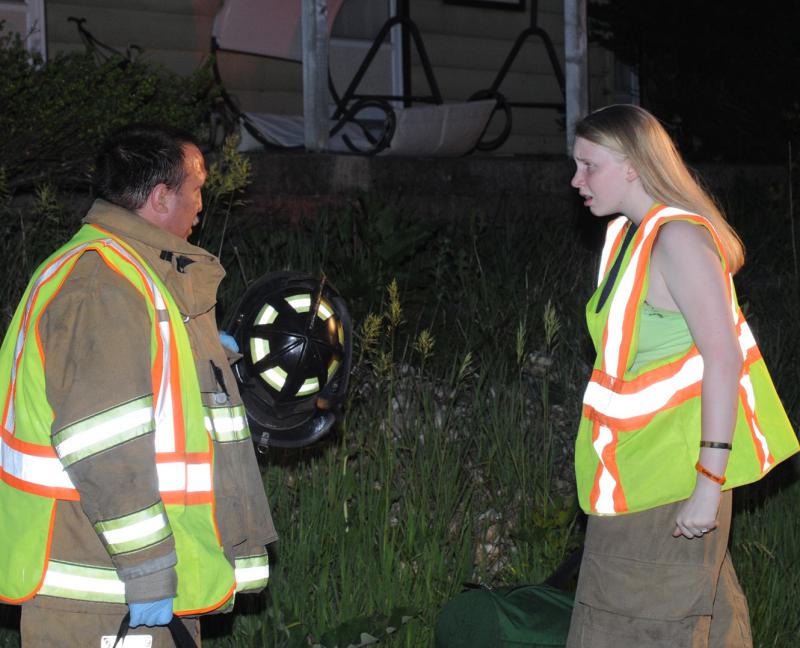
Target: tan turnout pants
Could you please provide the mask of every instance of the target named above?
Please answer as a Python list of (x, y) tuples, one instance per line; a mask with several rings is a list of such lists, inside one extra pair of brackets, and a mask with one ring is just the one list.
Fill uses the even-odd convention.
[(672, 538), (680, 502), (639, 513), (610, 517), (590, 516), (567, 648), (752, 648), (752, 644), (747, 603), (735, 574), (727, 548), (730, 527), (732, 495), (730, 491), (722, 494), (717, 529), (700, 539)]
[[(22, 648), (112, 648), (122, 619), (127, 611), (127, 607), (122, 605), (96, 604), (97, 613), (80, 610), (70, 601), (63, 601), (43, 597), (36, 598), (22, 606), (20, 627)], [(174, 648), (175, 644), (168, 628), (139, 626), (128, 631), (126, 642), (117, 644), (117, 648)], [(184, 619), (184, 625), (200, 647), (200, 621), (196, 618)]]

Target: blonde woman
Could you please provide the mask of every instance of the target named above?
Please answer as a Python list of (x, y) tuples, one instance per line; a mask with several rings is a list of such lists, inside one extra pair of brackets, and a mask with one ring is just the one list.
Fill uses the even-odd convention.
[(580, 502), (589, 519), (568, 647), (751, 647), (748, 608), (727, 553), (731, 511), (731, 488), (758, 480), (799, 446), (749, 328), (737, 304), (732, 277), (744, 262), (743, 246), (714, 201), (692, 176), (662, 125), (648, 112), (633, 105), (614, 105), (592, 113), (577, 125), (573, 156), (577, 168), (572, 181), (593, 216), (616, 216), (609, 224), (596, 291), (587, 305), (587, 322), (598, 355), (585, 395), (576, 448), (576, 474)]

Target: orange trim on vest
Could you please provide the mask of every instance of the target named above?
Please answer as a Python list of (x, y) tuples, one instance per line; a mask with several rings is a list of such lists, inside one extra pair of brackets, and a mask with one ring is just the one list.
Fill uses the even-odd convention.
[(768, 453), (765, 454), (762, 444), (756, 433), (756, 429), (761, 429), (757, 422), (756, 415), (750, 406), (748, 397), (744, 386), (740, 384), (739, 389), (740, 402), (743, 408), (755, 449), (756, 453), (762, 472), (766, 472), (765, 465), (769, 468), (775, 464), (775, 460), (768, 448)]
[(757, 346), (748, 350), (747, 354), (744, 357), (743, 362), (745, 367), (748, 367), (754, 363), (762, 359), (762, 355), (759, 348)]
[(178, 616), (182, 616), (201, 615), (215, 610), (219, 608), (234, 595), (236, 585), (235, 581), (231, 588), (222, 599), (221, 599), (216, 603), (207, 607), (194, 610), (183, 611), (175, 613)]
[(169, 491), (160, 493), (161, 499), (165, 505), (199, 505), (212, 504), (214, 499), (213, 494), (207, 491), (191, 492), (186, 492)]
[(600, 480), (605, 469), (602, 461), (600, 461), (595, 472), (595, 476), (593, 482), (593, 486), (590, 495), (590, 508), (593, 512), (597, 510), (597, 505), (600, 495)]
[(620, 394), (630, 394), (638, 392), (657, 383), (671, 378), (680, 372), (686, 362), (700, 354), (696, 347), (685, 356), (665, 365), (653, 369), (635, 378), (628, 380), (612, 376), (597, 369), (593, 370), (590, 381)]
[[(179, 452), (159, 452), (156, 456), (156, 463), (163, 463), (184, 462), (188, 465), (195, 464), (210, 464), (213, 456), (210, 449), (203, 452), (187, 452), (183, 451)], [(209, 449), (211, 445), (209, 436)]]
[(79, 493), (74, 489), (52, 486), (45, 486), (22, 480), (15, 476), (6, 472), (0, 466), (0, 475), (5, 483), (16, 488), (21, 491), (49, 498), (53, 498), (66, 501), (80, 501)]
[(13, 449), (28, 455), (37, 456), (47, 458), (58, 458), (52, 446), (45, 446), (21, 440), (16, 437), (3, 427), (1, 431), (3, 442)]
[[(171, 392), (174, 424), (173, 436), (175, 441), (175, 450), (179, 453), (185, 453), (186, 447), (186, 435), (181, 388), (181, 376), (179, 371), (171, 371), (169, 388)], [(177, 344), (170, 344), (170, 367), (178, 370), (178, 355)], [(172, 322), (169, 321), (170, 340), (176, 340)], [(210, 436), (207, 440), (210, 447)]]
[(633, 244), (634, 254), (638, 254), (633, 284), (625, 306), (622, 324), (622, 331), (616, 375), (622, 377), (627, 370), (629, 353), (636, 327), (636, 317), (639, 306), (637, 297), (641, 294), (645, 279), (646, 272), (644, 271), (648, 262), (654, 238), (650, 237), (643, 243), (639, 242), (644, 233), (642, 226), (635, 234)]

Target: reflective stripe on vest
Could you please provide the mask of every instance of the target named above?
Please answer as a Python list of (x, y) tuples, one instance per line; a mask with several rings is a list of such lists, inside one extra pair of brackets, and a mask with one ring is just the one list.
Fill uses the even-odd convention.
[(751, 379), (748, 373), (740, 378), (740, 397), (748, 424), (754, 437), (755, 446), (762, 473), (766, 472), (776, 464), (775, 460), (771, 452), (766, 438), (759, 427), (757, 419), (755, 415), (755, 397)]
[(601, 283), (608, 270), (608, 265), (610, 261), (617, 253), (624, 237), (626, 226), (629, 222), (626, 217), (620, 216), (609, 223), (606, 235), (606, 240), (601, 255), (597, 281), (598, 286)]
[[(66, 500), (78, 500), (79, 496), (58, 458), (54, 456), (41, 456), (42, 447), (18, 442), (4, 430), (0, 446), (0, 453), (2, 457), (2, 480), (19, 489), (46, 495)], [(48, 449), (52, 454), (52, 448)]]
[[(5, 405), (3, 440), (3, 479), (23, 490), (60, 499), (78, 500), (79, 496), (64, 469), (76, 461), (155, 429), (156, 458), (158, 465), (159, 488), (166, 503), (211, 501), (211, 453), (185, 453), (178, 367), (173, 330), (164, 298), (156, 284), (136, 257), (114, 238), (107, 237), (80, 244), (52, 261), (33, 283), (25, 307), (22, 325), (17, 335), (11, 378)], [(154, 371), (154, 401), (149, 397), (125, 404), (64, 428), (54, 438), (55, 447), (14, 441), (16, 419), (14, 405), (19, 362), (26, 344), (34, 305), (42, 289), (59, 277), (59, 271), (64, 270), (68, 272), (81, 255), (91, 249), (105, 258), (113, 254), (117, 261), (129, 264), (142, 280), (148, 300), (156, 315), (156, 361)]]
[[(623, 378), (629, 364), (637, 313), (645, 286), (648, 265), (658, 226), (666, 220), (677, 217), (704, 226), (711, 234), (719, 251), (723, 249), (718, 237), (706, 219), (676, 208), (662, 207), (645, 218), (634, 235), (629, 262), (618, 278), (602, 334), (599, 366), (595, 367), (584, 395), (583, 416), (592, 421), (592, 445), (598, 457), (597, 470), (589, 500), (592, 512), (607, 514), (626, 512), (628, 508), (619, 473), (616, 457), (619, 434), (644, 428), (657, 414), (700, 396), (703, 376), (703, 360), (694, 344), (684, 356), (673, 362), (657, 367), (630, 379)], [(763, 474), (776, 464), (766, 437), (760, 430), (755, 412), (755, 397), (749, 369), (761, 356), (752, 333), (736, 303), (734, 287), (723, 256), (723, 266), (728, 279), (728, 297), (733, 322), (744, 362), (740, 382), (740, 399)], [(620, 245), (626, 231), (627, 219), (622, 217), (610, 222), (601, 261), (600, 284), (607, 273), (611, 261), (620, 251)]]
[(615, 450), (618, 437), (618, 433), (595, 421), (593, 431), (592, 444), (600, 460), (596, 477), (596, 488), (592, 490), (591, 503), (592, 509), (601, 512), (626, 510), (627, 506), (616, 462)]
[(38, 594), (85, 601), (116, 603), (125, 603), (125, 588), (124, 581), (120, 580), (115, 569), (89, 566), (50, 560), (47, 566), (42, 587)]
[[(658, 368), (630, 380), (619, 381), (598, 370), (594, 371), (585, 392), (583, 402), (586, 415), (613, 424), (617, 430), (639, 429), (663, 409), (674, 406), (697, 395), (702, 381), (704, 367), (703, 359), (695, 348), (678, 361)], [(748, 325), (742, 319), (738, 339), (744, 360), (745, 372), (741, 380), (747, 378), (746, 370), (754, 361), (762, 358)]]

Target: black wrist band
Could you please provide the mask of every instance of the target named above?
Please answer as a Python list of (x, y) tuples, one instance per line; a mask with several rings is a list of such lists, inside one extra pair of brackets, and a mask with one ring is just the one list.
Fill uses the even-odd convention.
[(713, 448), (717, 449), (732, 450), (732, 444), (723, 442), (710, 441), (706, 441), (700, 440), (700, 447)]

